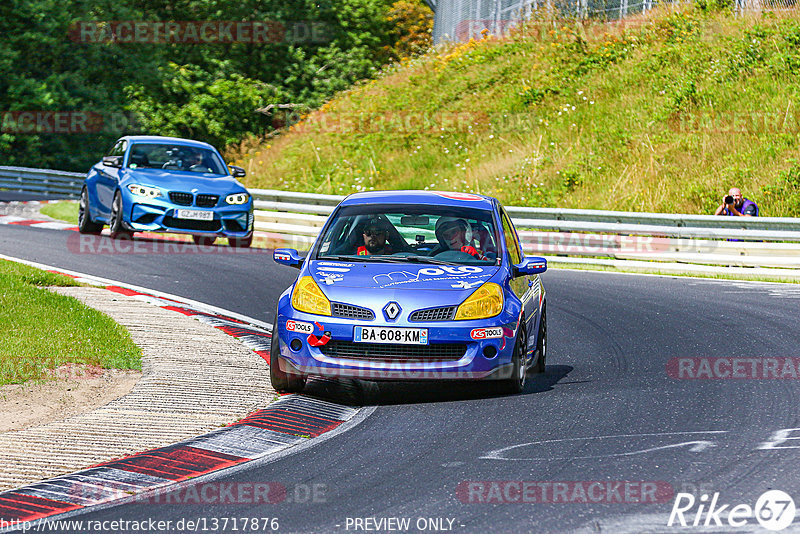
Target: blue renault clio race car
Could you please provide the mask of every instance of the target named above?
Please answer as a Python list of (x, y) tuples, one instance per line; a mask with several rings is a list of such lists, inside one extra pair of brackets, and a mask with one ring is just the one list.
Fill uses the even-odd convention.
[(461, 193), (414, 191), (378, 191), (350, 195), (335, 208), (305, 259), (292, 249), (275, 249), (274, 261), (300, 269), (297, 281), (279, 297), (271, 347), (270, 370), (272, 386), (280, 392), (300, 392), (309, 376), (326, 376), (383, 380), (500, 380), (505, 391), (520, 392), (524, 387), (527, 371), (545, 371), (547, 330), (545, 292), (538, 274), (547, 270), (545, 258), (524, 256), (516, 230), (501, 204), (495, 198)]
[(79, 232), (87, 234), (97, 234), (108, 224), (113, 238), (129, 237), (136, 231), (165, 232), (191, 234), (196, 244), (213, 244), (217, 237), (227, 237), (230, 245), (236, 247), (249, 247), (252, 243), (254, 219), (252, 198), (243, 185), (235, 179), (244, 176), (246, 171), (239, 167), (228, 167), (217, 150), (207, 143), (185, 139), (153, 136), (127, 136), (118, 140), (112, 149), (88, 173), (79, 200)]

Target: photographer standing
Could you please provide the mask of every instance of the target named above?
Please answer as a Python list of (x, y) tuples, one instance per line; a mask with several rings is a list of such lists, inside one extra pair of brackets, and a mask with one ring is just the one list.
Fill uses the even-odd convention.
[(724, 197), (723, 202), (715, 211), (715, 215), (744, 216), (758, 216), (759, 212), (757, 204), (750, 200), (743, 197), (739, 188), (731, 188), (726, 196)]

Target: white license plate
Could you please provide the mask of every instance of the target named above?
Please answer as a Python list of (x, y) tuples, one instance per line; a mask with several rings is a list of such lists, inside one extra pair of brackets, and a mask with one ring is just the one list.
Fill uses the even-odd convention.
[(393, 344), (403, 344), (428, 345), (428, 330), (423, 328), (403, 328), (383, 327), (361, 326), (354, 326), (354, 342)]
[(176, 212), (176, 218), (184, 219), (199, 220), (213, 220), (214, 216), (214, 212), (209, 211), (189, 210), (183, 209), (177, 209)]

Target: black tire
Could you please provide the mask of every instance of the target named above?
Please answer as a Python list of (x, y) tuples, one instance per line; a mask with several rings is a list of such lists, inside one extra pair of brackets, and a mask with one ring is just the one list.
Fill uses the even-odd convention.
[(101, 232), (104, 226), (103, 224), (92, 222), (89, 210), (88, 193), (86, 186), (82, 190), (79, 202), (78, 225), (79, 233), (84, 234), (88, 234), (99, 235)]
[(512, 358), (512, 369), (511, 376), (501, 382), (500, 389), (502, 393), (513, 394), (521, 393), (524, 389), (527, 372), (524, 355), (526, 350), (527, 343), (525, 331), (525, 326), (524, 319), (521, 323), (520, 330), (515, 343), (514, 352)]
[(251, 232), (247, 237), (241, 238), (229, 238), (228, 240), (229, 246), (236, 248), (249, 248), (252, 244), (253, 239), (253, 235)]
[(216, 236), (205, 236), (193, 235), (192, 237), (195, 245), (200, 246), (210, 246), (214, 244), (216, 240)]
[(543, 307), (537, 338), (537, 346), (536, 350), (538, 357), (537, 363), (534, 367), (534, 372), (538, 374), (545, 372), (547, 351), (547, 323), (546, 308)]
[(306, 382), (306, 377), (295, 375), (282, 371), (279, 366), (279, 357), (280, 353), (279, 346), (279, 340), (277, 334), (277, 325), (273, 330), (273, 335), (271, 345), (269, 366), (271, 385), (277, 391), (283, 393), (297, 393), (302, 391)]
[(116, 191), (112, 205), (110, 223), (109, 227), (111, 232), (111, 237), (114, 239), (131, 239), (133, 233), (125, 227), (123, 220), (121, 192)]

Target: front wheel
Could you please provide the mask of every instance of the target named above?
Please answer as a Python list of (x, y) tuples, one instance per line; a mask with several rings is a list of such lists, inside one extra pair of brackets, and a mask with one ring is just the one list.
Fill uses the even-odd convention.
[(79, 202), (78, 225), (79, 234), (91, 234), (96, 235), (100, 234), (103, 228), (103, 224), (93, 222), (90, 215), (89, 208), (88, 190), (85, 186), (82, 190)]
[(524, 320), (520, 322), (520, 330), (517, 337), (512, 358), (512, 370), (510, 378), (503, 380), (500, 388), (502, 392), (510, 394), (516, 394), (521, 393), (524, 389), (526, 379), (527, 371), (525, 360), (525, 353), (527, 344), (527, 340), (525, 334), (525, 325)]
[(545, 371), (547, 350), (547, 322), (546, 309), (543, 307), (539, 328), (537, 340), (537, 346), (536, 350), (538, 355), (538, 359), (534, 369), (534, 373), (544, 373)]
[(110, 227), (111, 237), (114, 239), (131, 239), (133, 233), (125, 227), (123, 219), (123, 207), (121, 194), (118, 190), (115, 194), (112, 204), (110, 223)]
[(278, 333), (276, 324), (273, 330), (273, 334), (271, 343), (269, 367), (271, 384), (276, 391), (283, 393), (298, 393), (304, 388), (306, 381), (306, 377), (291, 374), (281, 370), (279, 366), (279, 358), (280, 354)]

